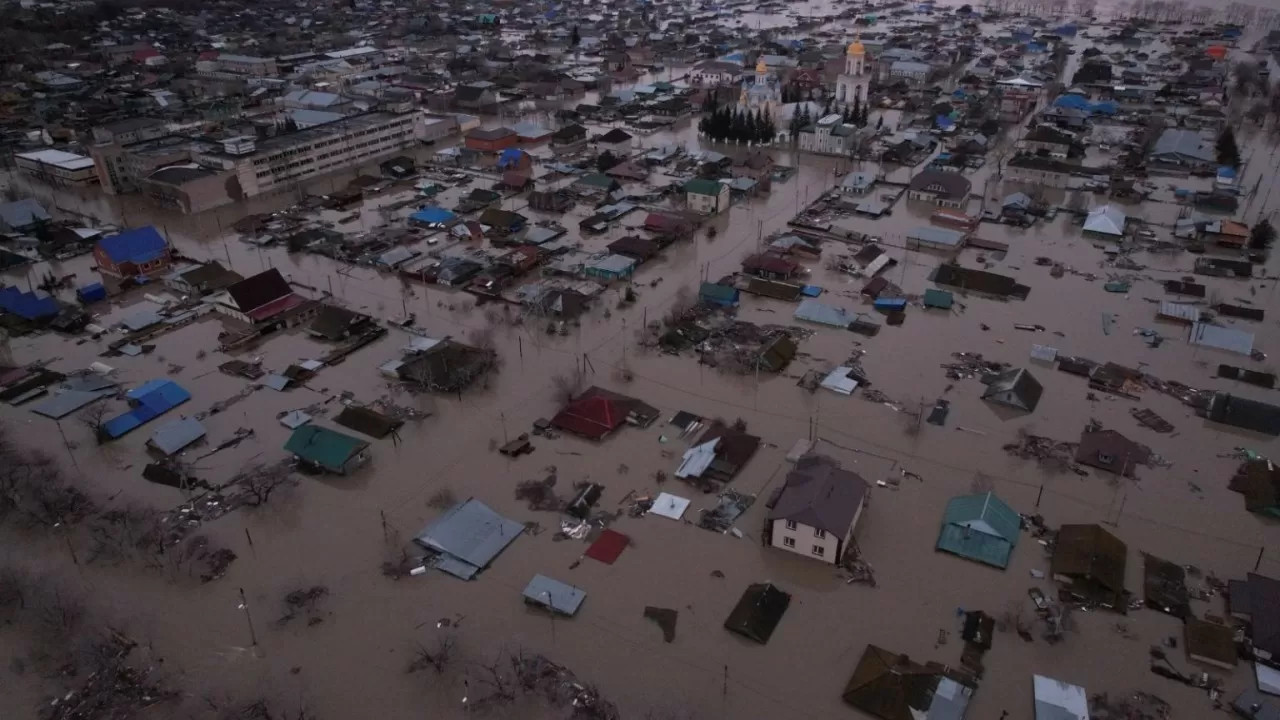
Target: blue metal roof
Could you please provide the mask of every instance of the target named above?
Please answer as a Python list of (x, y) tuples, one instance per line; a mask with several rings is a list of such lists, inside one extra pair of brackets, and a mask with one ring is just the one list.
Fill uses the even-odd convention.
[(410, 217), (411, 220), (423, 223), (436, 224), (446, 223), (456, 217), (454, 213), (446, 209), (438, 207), (426, 207), (414, 213)]
[(129, 411), (105, 422), (101, 431), (109, 438), (116, 439), (191, 399), (190, 393), (172, 381), (165, 379), (157, 379), (148, 382), (128, 392), (126, 396), (133, 408)]
[(130, 230), (99, 240), (99, 245), (113, 262), (119, 263), (124, 262), (142, 263), (154, 260), (161, 256), (167, 247), (167, 243), (153, 225)]
[(28, 320), (33, 320), (57, 315), (60, 310), (59, 304), (52, 296), (38, 295), (32, 292), (24, 292), (14, 287), (0, 288), (0, 309)]

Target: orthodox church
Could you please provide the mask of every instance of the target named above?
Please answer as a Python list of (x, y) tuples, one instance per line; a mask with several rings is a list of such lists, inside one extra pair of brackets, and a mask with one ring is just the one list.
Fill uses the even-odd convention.
[(868, 70), (866, 62), (866, 50), (858, 37), (848, 46), (846, 54), (845, 72), (838, 76), (835, 99), (837, 103), (852, 105), (856, 100), (863, 103), (867, 101), (870, 82), (872, 73)]
[(754, 77), (743, 80), (739, 101), (739, 105), (742, 109), (752, 112), (763, 110), (767, 116), (777, 119), (777, 109), (781, 102), (781, 86), (776, 76), (771, 74), (763, 58), (757, 62)]

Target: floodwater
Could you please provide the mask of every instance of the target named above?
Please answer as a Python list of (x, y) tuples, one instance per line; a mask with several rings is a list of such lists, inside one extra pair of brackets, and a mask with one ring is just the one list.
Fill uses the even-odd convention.
[[(853, 716), (839, 695), (867, 643), (958, 666), (958, 609), (1000, 612), (1038, 585), (1028, 571), (1048, 569), (1043, 548), (1024, 535), (1007, 572), (994, 571), (932, 550), (946, 500), (986, 481), (1019, 512), (1041, 512), (1048, 524), (1106, 521), (1129, 546), (1128, 589), (1141, 591), (1141, 551), (1231, 578), (1259, 569), (1280, 574), (1275, 526), (1244, 511), (1242, 498), (1226, 490), (1237, 446), (1272, 453), (1275, 439), (1207, 423), (1169, 397), (1149, 392), (1138, 402), (1106, 397), (1089, 402), (1085, 380), (1037, 365), (1027, 357), (1032, 343), (1146, 370), (1159, 377), (1275, 402), (1268, 391), (1211, 377), (1218, 362), (1274, 371), (1274, 366), (1187, 345), (1185, 327), (1155, 320), (1152, 299), (1165, 297), (1157, 282), (1189, 273), (1193, 255), (1134, 255), (1146, 268), (1127, 295), (1103, 292), (1103, 257), (1064, 216), (1024, 231), (984, 223), (978, 234), (1011, 247), (992, 267), (1033, 288), (1026, 302), (963, 298), (963, 313), (908, 311), (906, 322), (869, 338), (816, 326), (784, 376), (741, 378), (637, 347), (637, 329), (663, 313), (681, 290), (735, 271), (741, 259), (849, 169), (844, 161), (774, 151), (777, 161), (799, 167), (798, 175), (712, 221), (719, 234), (672, 248), (637, 273), (638, 303), (620, 308), (613, 288), (568, 336), (548, 335), (537, 322), (499, 323), (494, 337), (503, 365), (487, 386), (456, 397), (417, 397), (389, 388), (376, 370), (411, 337), (399, 329), (286, 394), (263, 388), (205, 421), (210, 441), (186, 456), (201, 477), (222, 481), (246, 463), (279, 460), (288, 431), (274, 419), (284, 411), (325, 403), (344, 391), (363, 403), (384, 396), (435, 414), (401, 429), (402, 442), (374, 441), (372, 464), (348, 479), (305, 478), (291, 501), (258, 511), (238, 510), (201, 530), (240, 556), (225, 578), (204, 586), (120, 567), (73, 566), (61, 542), (29, 544), (9, 560), (34, 561), (84, 590), (94, 611), (152, 644), (174, 682), (195, 702), (204, 695), (308, 705), (320, 718), (463, 716), (462, 697), (484, 695), (474, 664), (517, 649), (538, 652), (572, 669), (631, 717), (828, 718)], [(865, 557), (875, 567), (879, 587), (847, 586), (824, 564), (760, 547), (762, 501), (740, 519), (741, 539), (655, 516), (620, 519), (612, 526), (634, 541), (613, 566), (580, 559), (584, 543), (551, 540), (559, 516), (527, 510), (512, 494), (516, 484), (556, 468), (560, 489), (587, 479), (607, 486), (601, 508), (614, 508), (628, 492), (654, 493), (657, 471), (673, 472), (686, 445), (663, 422), (677, 410), (744, 422), (766, 443), (731, 486), (764, 498), (786, 475), (786, 449), (816, 428), (819, 448), (874, 481), (913, 473), (898, 489), (876, 488), (856, 535)], [(188, 218), (154, 212), (135, 199), (61, 195), (57, 207), (131, 225), (155, 222), (186, 255), (228, 261), (245, 276), (271, 266), (353, 308), (384, 318), (409, 309), (427, 335), (464, 337), (490, 323), (468, 295), (414, 284), (408, 298), (395, 278), (274, 247), (260, 251), (222, 230), (243, 214), (281, 209), (297, 196), (276, 197)], [(1208, 717), (1207, 695), (1150, 674), (1147, 648), (1182, 632), (1176, 620), (1144, 609), (1126, 617), (1129, 640), (1117, 631), (1118, 614), (1086, 613), (1061, 645), (998, 634), (969, 718), (1031, 718), (1031, 672), (1114, 694), (1146, 689), (1174, 703), (1176, 717)], [(547, 532), (519, 537), (478, 579), (466, 583), (433, 571), (392, 583), (378, 568), (436, 513), (426, 501), (442, 489), (478, 498), (515, 520), (540, 522)], [(175, 506), (182, 494), (141, 480), (147, 428), (100, 447), (74, 417), (61, 423), (72, 450), (60, 446), (51, 421), (5, 405), (0, 414), (21, 440), (46, 448), (111, 502)], [(664, 420), (647, 429), (625, 428), (598, 445), (574, 438), (534, 438), (535, 453), (510, 461), (492, 448), (556, 412), (552, 377), (571, 373), (585, 355), (593, 383), (639, 397), (662, 410)], [(1024, 431), (1073, 442), (1091, 418), (1149, 445), (1171, 464), (1117, 485), (1100, 476), (1048, 475), (1000, 450)], [(154, 354), (108, 359), (128, 386), (168, 373), (194, 397), (173, 414), (194, 414), (243, 391), (250, 383), (216, 372), (218, 319), (212, 317), (159, 338)], [(1016, 416), (981, 401), (978, 380), (948, 380), (939, 366), (961, 350), (1031, 368), (1046, 390), (1035, 413)], [(888, 218), (841, 220), (848, 228), (883, 238), (900, 263), (887, 276), (910, 294), (922, 293), (939, 256), (896, 249), (894, 238), (927, 221), (927, 210), (900, 202)], [(720, 627), (747, 584), (769, 580), (794, 595), (790, 609), (766, 647), (748, 643)], [(796, 387), (804, 370), (838, 365), (857, 347), (871, 382), (897, 407)], [(14, 359), (67, 370), (88, 366), (106, 344), (42, 336), (13, 339)], [(523, 606), (519, 592), (536, 572), (588, 591), (579, 616), (554, 621)], [(1245, 323), (1263, 352), (1277, 351), (1275, 281), (1202, 279), (1224, 302), (1241, 296), (1268, 310), (1266, 323)], [(835, 241), (808, 267), (826, 302), (865, 313), (860, 281), (826, 269), (825, 259), (846, 250)], [(330, 588), (321, 625), (274, 627), (287, 591), (319, 583)], [(273, 370), (326, 352), (322, 344), (292, 330), (245, 352)], [(446, 631), (457, 635), (460, 658), (443, 677), (404, 672), (415, 651)], [(953, 404), (946, 428), (926, 424), (913, 433), (902, 410), (940, 397)], [(739, 317), (763, 323), (791, 323), (789, 304), (745, 296)], [(7, 708), (31, 708), (45, 686), (2, 674)], [(1255, 138), (1244, 183), (1270, 183), (1273, 147)], [(646, 604), (679, 610), (677, 637), (669, 645), (642, 612)], [(1175, 435), (1156, 435), (1129, 417), (1132, 407), (1151, 408), (1176, 426)], [(698, 142), (690, 120), (674, 131), (643, 137), (644, 145)], [(660, 488), (693, 499), (687, 519), (715, 502), (671, 479)], [(1154, 223), (1172, 224), (1177, 207), (1152, 203), (1134, 210)], [(1039, 255), (1100, 276), (1051, 278)], [(234, 449), (198, 458), (242, 427), (257, 434)], [(496, 717), (551, 717), (545, 708), (517, 704), (494, 712)], [(98, 322), (113, 323), (144, 303), (139, 293)], [(1252, 682), (1247, 667), (1226, 675), (1229, 696)], [(251, 650), (246, 613), (237, 607), (243, 587), (260, 645)], [(1154, 328), (1169, 339), (1155, 350), (1132, 332)], [(24, 652), (11, 631), (0, 645), (0, 661)], [(596, 248), (626, 233), (617, 228), (583, 243)], [(357, 223), (371, 230), (381, 214), (366, 207)], [(1196, 614), (1224, 612), (1217, 600), (1192, 605)], [(350, 176), (337, 176), (307, 190), (339, 189)], [(88, 274), (87, 257), (54, 269)], [(986, 193), (987, 172), (973, 174), (976, 195)], [(1016, 331), (1013, 323), (1042, 324), (1044, 333)], [(461, 619), (456, 631), (436, 627), (441, 618)], [(1110, 334), (1103, 333), (1102, 313), (1118, 317)], [(586, 211), (579, 207), (563, 224), (573, 229)], [(961, 264), (975, 267), (979, 253), (966, 249)], [(1194, 668), (1174, 649), (1175, 666)]]

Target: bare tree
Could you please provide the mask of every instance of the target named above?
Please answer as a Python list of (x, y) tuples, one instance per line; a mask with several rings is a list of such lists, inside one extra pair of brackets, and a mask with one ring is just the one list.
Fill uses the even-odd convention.
[(586, 379), (585, 374), (579, 367), (575, 367), (572, 373), (560, 373), (552, 377), (553, 397), (561, 405), (569, 403), (586, 389)]
[(429, 648), (425, 645), (419, 644), (413, 660), (409, 664), (406, 670), (409, 673), (415, 673), (427, 669), (433, 670), (435, 675), (439, 676), (444, 674), (451, 666), (451, 661), (455, 658), (456, 638), (452, 633), (437, 635), (435, 646)]
[(298, 482), (285, 462), (271, 465), (256, 463), (241, 469), (231, 482), (242, 490), (242, 496), (246, 504), (252, 507), (263, 506), (270, 502), (273, 496), (278, 498), (297, 486)]
[(671, 305), (663, 320), (663, 324), (668, 327), (674, 326), (685, 319), (697, 305), (698, 300), (696, 294), (689, 286), (683, 286), (676, 291)]
[(105, 433), (105, 425), (110, 408), (106, 397), (93, 403), (81, 410), (77, 417), (93, 432), (95, 439), (99, 445), (105, 443), (108, 438)]

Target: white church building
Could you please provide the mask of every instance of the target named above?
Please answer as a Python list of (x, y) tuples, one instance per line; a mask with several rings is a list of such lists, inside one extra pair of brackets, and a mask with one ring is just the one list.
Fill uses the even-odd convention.
[(851, 105), (857, 102), (863, 103), (867, 102), (872, 74), (867, 66), (866, 50), (860, 39), (856, 38), (848, 47), (846, 53), (845, 72), (838, 76), (837, 81), (835, 99), (837, 103)]

